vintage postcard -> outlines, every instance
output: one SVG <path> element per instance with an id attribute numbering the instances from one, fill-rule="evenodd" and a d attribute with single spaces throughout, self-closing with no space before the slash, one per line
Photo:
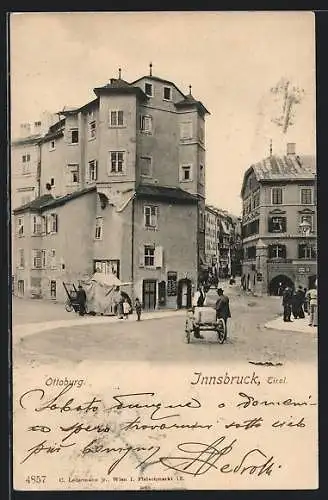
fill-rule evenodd
<path id="1" fill-rule="evenodd" d="M 315 20 L 312 12 L 137 12 L 23 13 L 10 14 L 11 151 L 13 427 L 13 477 L 15 490 L 219 490 L 318 489 L 317 288 L 317 229 L 315 101 Z"/>

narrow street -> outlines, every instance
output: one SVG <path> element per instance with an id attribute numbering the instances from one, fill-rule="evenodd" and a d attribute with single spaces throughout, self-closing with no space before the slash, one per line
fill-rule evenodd
<path id="1" fill-rule="evenodd" d="M 209 362 L 226 361 L 286 363 L 284 362 L 316 362 L 317 342 L 316 333 L 265 328 L 266 323 L 281 314 L 281 300 L 276 297 L 254 297 L 241 293 L 238 287 L 230 287 L 226 289 L 230 298 L 232 317 L 229 323 L 228 340 L 226 344 L 219 345 L 213 332 L 204 332 L 205 340 L 194 340 L 188 345 L 185 340 L 184 333 L 185 316 L 183 311 L 173 311 L 163 318 L 156 319 L 156 313 L 152 314 L 152 319 L 146 319 L 147 313 L 139 324 L 133 314 L 127 321 L 114 319 L 109 323 L 92 323 L 92 318 L 88 318 L 88 324 L 83 324 L 87 318 L 79 318 L 75 326 L 55 328 L 37 332 L 24 337 L 14 344 L 13 349 L 14 366 L 20 368 L 31 365 L 48 365 L 60 363 L 78 364 L 82 362 L 134 361 L 184 363 L 199 361 Z M 67 313 L 62 305 L 37 301 L 15 300 L 13 306 L 13 321 L 15 337 L 15 325 L 33 323 L 46 321 L 70 320 L 75 317 L 75 313 Z"/>

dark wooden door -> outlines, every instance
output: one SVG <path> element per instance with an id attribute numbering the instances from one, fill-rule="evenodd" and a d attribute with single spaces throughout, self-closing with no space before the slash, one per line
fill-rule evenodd
<path id="1" fill-rule="evenodd" d="M 144 309 L 149 310 L 154 310 L 156 306 L 156 280 L 143 280 L 143 305 Z"/>

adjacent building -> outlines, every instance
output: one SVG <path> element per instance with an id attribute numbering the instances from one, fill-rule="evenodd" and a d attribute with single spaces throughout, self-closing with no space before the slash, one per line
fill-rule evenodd
<path id="1" fill-rule="evenodd" d="M 153 76 L 151 67 L 150 74 L 130 83 L 120 78 L 112 78 L 108 84 L 94 89 L 96 98 L 80 108 L 62 110 L 57 120 L 38 141 L 40 170 L 39 175 L 40 192 L 37 198 L 14 210 L 16 256 L 15 292 L 24 296 L 33 295 L 60 300 L 65 299 L 62 281 L 78 281 L 98 270 L 105 272 L 115 272 L 122 281 L 131 283 L 126 290 L 133 298 L 139 297 L 147 309 L 162 307 L 186 307 L 190 305 L 192 290 L 197 284 L 200 266 L 205 252 L 205 118 L 208 112 L 202 103 L 192 96 L 190 87 L 187 96 L 172 82 Z"/>
<path id="2" fill-rule="evenodd" d="M 281 287 L 302 285 L 307 288 L 311 287 L 315 281 L 317 272 L 317 214 L 315 198 L 316 163 L 314 156 L 297 154 L 295 144 L 289 143 L 285 155 L 281 156 L 272 155 L 265 159 L 251 166 L 245 173 L 241 193 L 243 204 L 242 233 L 243 253 L 243 263 L 242 270 L 244 286 L 248 289 L 264 293 L 277 294 Z"/>
<path id="3" fill-rule="evenodd" d="M 241 256 L 240 252 L 241 248 L 241 224 L 239 218 L 230 214 L 225 210 L 210 205 L 206 205 L 205 210 L 205 269 L 210 276 L 216 280 L 230 276 L 240 275 L 241 271 Z"/>

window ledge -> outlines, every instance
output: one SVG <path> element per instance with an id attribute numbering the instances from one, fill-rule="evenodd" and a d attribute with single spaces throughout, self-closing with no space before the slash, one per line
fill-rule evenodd
<path id="1" fill-rule="evenodd" d="M 96 137 L 89 137 L 88 140 L 90 142 L 96 140 Z"/>
<path id="2" fill-rule="evenodd" d="M 110 172 L 109 171 L 108 176 L 112 176 L 116 177 L 120 176 L 124 176 L 128 175 L 124 172 Z"/>
<path id="3" fill-rule="evenodd" d="M 126 124 L 122 125 L 113 125 L 109 124 L 108 127 L 108 128 L 113 129 L 122 129 L 127 128 L 127 125 Z"/>
<path id="4" fill-rule="evenodd" d="M 75 146 L 79 145 L 79 142 L 75 143 L 69 142 L 66 144 L 69 146 Z"/>
<path id="5" fill-rule="evenodd" d="M 193 180 L 191 179 L 186 179 L 188 180 L 183 179 L 181 180 L 180 181 L 180 182 L 187 183 L 193 182 Z"/>
<path id="6" fill-rule="evenodd" d="M 148 231 L 154 231 L 154 232 L 158 231 L 158 228 L 156 227 L 148 226 L 144 226 L 144 229 Z"/>
<path id="7" fill-rule="evenodd" d="M 141 128 L 140 133 L 147 135 L 152 135 L 152 131 L 149 131 L 143 130 Z"/>

